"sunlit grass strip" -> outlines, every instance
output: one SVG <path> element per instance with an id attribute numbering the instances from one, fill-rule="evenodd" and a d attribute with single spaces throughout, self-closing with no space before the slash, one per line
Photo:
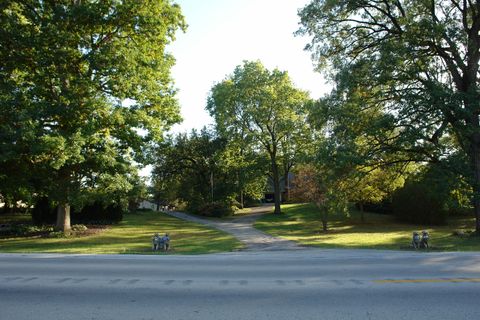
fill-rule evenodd
<path id="1" fill-rule="evenodd" d="M 474 229 L 474 218 L 451 219 L 449 226 L 437 226 L 415 225 L 398 223 L 393 216 L 365 213 L 366 222 L 361 222 L 359 212 L 353 210 L 349 217 L 342 215 L 330 216 L 329 231 L 323 232 L 319 213 L 315 206 L 310 204 L 295 204 L 282 206 L 283 215 L 266 215 L 255 222 L 255 227 L 267 233 L 290 240 L 298 242 L 303 245 L 326 248 L 375 249 L 404 249 L 410 247 L 412 231 L 429 230 L 432 250 L 451 251 L 480 251 L 480 237 L 460 237 L 451 235 L 455 229 Z"/>
<path id="2" fill-rule="evenodd" d="M 13 238 L 0 240 L 0 252 L 17 253 L 64 253 L 87 254 L 165 254 L 163 253 L 152 253 L 151 248 L 151 239 L 154 233 L 170 233 L 172 250 L 168 254 L 198 254 L 234 251 L 241 248 L 242 244 L 233 237 L 223 232 L 201 225 L 184 221 L 156 212 L 143 212 L 135 214 L 128 214 L 120 224 L 112 226 L 99 234 L 86 237 L 68 238 Z"/>

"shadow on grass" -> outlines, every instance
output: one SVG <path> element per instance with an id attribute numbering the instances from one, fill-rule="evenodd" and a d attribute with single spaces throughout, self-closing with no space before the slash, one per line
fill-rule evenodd
<path id="1" fill-rule="evenodd" d="M 412 225 L 399 223 L 391 216 L 365 213 L 366 222 L 360 222 L 360 213 L 353 210 L 348 218 L 342 215 L 336 215 L 329 217 L 329 231 L 323 232 L 319 212 L 313 204 L 298 204 L 294 205 L 287 205 L 282 208 L 284 214 L 264 216 L 256 222 L 255 227 L 267 233 L 298 242 L 304 245 L 331 248 L 363 248 L 386 249 L 398 249 L 410 246 L 412 231 L 429 230 L 432 245 L 443 250 L 456 251 L 480 251 L 480 237 L 468 237 L 462 238 L 451 235 L 455 229 L 470 229 L 474 227 L 474 219 L 457 219 L 450 221 L 449 226 L 440 226 Z"/>
<path id="2" fill-rule="evenodd" d="M 154 254 L 151 250 L 151 239 L 154 233 L 169 233 L 171 238 L 172 254 L 198 254 L 231 251 L 236 250 L 242 246 L 240 242 L 226 233 L 197 224 L 183 221 L 157 212 L 143 212 L 139 213 L 126 215 L 124 221 L 105 230 L 101 233 L 86 237 L 60 238 L 21 238 L 3 239 L 0 243 L 0 252 L 12 252 L 25 253 L 40 252 L 53 253 L 120 254 L 124 253 L 135 254 Z"/>

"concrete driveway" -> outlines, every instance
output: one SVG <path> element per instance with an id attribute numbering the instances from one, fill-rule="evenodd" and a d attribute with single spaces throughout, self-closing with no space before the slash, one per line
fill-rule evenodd
<path id="1" fill-rule="evenodd" d="M 254 207 L 249 215 L 243 216 L 226 221 L 221 221 L 203 218 L 176 211 L 168 211 L 167 214 L 184 220 L 203 224 L 226 232 L 232 235 L 241 241 L 245 246 L 245 250 L 250 251 L 266 251 L 289 250 L 298 250 L 303 248 L 294 242 L 269 235 L 258 230 L 253 227 L 254 222 L 263 215 L 273 211 L 273 205 L 265 205 L 258 207 Z"/>

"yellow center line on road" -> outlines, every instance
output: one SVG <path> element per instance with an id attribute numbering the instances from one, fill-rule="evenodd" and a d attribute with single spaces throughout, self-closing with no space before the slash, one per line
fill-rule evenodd
<path id="1" fill-rule="evenodd" d="M 381 284 L 390 283 L 455 283 L 476 282 L 480 282 L 480 278 L 438 278 L 436 279 L 392 279 L 378 280 L 374 280 L 373 282 Z"/>

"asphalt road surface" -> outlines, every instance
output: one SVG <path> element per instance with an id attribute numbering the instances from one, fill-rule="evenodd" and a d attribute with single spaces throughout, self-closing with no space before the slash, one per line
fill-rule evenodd
<path id="1" fill-rule="evenodd" d="M 249 252 L 194 256 L 155 256 L 109 255 L 99 256 L 40 254 L 26 255 L 0 254 L 0 320 L 66 319 L 249 319 L 480 319 L 480 253 L 428 253 L 357 250 L 328 250 L 310 249 L 304 250 Z"/>

